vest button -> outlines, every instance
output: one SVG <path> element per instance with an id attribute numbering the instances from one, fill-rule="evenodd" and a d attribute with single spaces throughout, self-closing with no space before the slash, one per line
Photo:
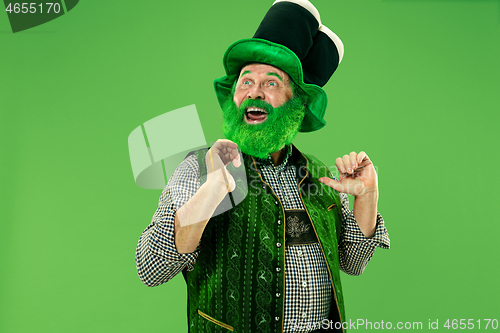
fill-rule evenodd
<path id="1" fill-rule="evenodd" d="M 277 242 L 279 243 L 276 243 L 276 247 L 279 248 L 281 247 L 281 243 Z"/>
<path id="2" fill-rule="evenodd" d="M 278 201 L 275 201 L 275 205 L 278 205 Z"/>
<path id="3" fill-rule="evenodd" d="M 280 293 L 276 293 L 276 298 L 278 298 L 282 295 Z"/>
<path id="4" fill-rule="evenodd" d="M 279 272 L 281 271 L 280 267 L 276 267 L 276 272 L 280 273 Z"/>
<path id="5" fill-rule="evenodd" d="M 275 319 L 275 321 L 279 321 L 280 319 L 280 317 L 276 316 Z"/>
<path id="6" fill-rule="evenodd" d="M 282 221 L 281 223 L 281 220 L 278 220 L 277 223 L 279 225 L 281 225 Z"/>

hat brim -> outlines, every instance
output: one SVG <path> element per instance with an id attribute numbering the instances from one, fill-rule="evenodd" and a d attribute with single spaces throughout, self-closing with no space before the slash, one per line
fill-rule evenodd
<path id="1" fill-rule="evenodd" d="M 242 68 L 246 65 L 252 63 L 261 63 L 270 65 L 278 68 L 286 72 L 290 77 L 304 92 L 307 96 L 307 102 L 304 119 L 299 130 L 301 132 L 312 132 L 324 127 L 326 123 L 323 118 L 327 107 L 327 96 L 324 90 L 317 85 L 304 83 L 302 67 L 300 60 L 292 51 L 285 46 L 262 39 L 252 38 L 237 41 L 230 46 L 224 54 L 223 61 L 226 76 L 215 80 L 214 85 L 218 100 L 221 107 L 232 97 L 232 88 L 234 83 L 237 79 Z"/>

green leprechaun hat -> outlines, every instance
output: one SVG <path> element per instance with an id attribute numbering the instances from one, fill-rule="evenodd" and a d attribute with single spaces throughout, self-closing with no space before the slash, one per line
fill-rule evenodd
<path id="1" fill-rule="evenodd" d="M 295 83 L 307 95 L 307 104 L 304 118 L 299 131 L 304 132 L 309 132 L 317 130 L 325 126 L 324 116 L 327 105 L 327 97 L 325 92 L 321 87 L 326 84 L 336 69 L 342 58 L 344 51 L 343 45 L 338 36 L 325 26 L 321 24 L 320 15 L 316 8 L 308 0 L 277 0 L 268 11 L 253 38 L 243 39 L 232 44 L 224 54 L 223 60 L 226 76 L 215 80 L 214 85 L 219 104 L 223 106 L 227 100 L 232 98 L 232 88 L 239 75 L 241 68 L 251 63 L 261 63 L 271 65 L 285 71 Z"/>

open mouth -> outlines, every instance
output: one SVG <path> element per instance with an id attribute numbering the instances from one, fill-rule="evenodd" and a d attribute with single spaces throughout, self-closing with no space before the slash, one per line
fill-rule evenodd
<path id="1" fill-rule="evenodd" d="M 263 122 L 267 120 L 268 114 L 265 110 L 260 108 L 254 107 L 249 107 L 245 109 L 245 119 L 246 123 L 254 125 L 255 124 L 263 123 Z"/>

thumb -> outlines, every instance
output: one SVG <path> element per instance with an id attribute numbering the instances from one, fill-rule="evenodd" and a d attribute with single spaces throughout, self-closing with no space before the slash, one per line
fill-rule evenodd
<path id="1" fill-rule="evenodd" d="M 317 180 L 324 184 L 334 189 L 339 192 L 344 192 L 343 186 L 341 185 L 340 181 L 335 180 L 327 177 L 322 177 Z"/>
<path id="2" fill-rule="evenodd" d="M 242 164 L 239 152 L 236 152 L 236 157 L 233 158 L 232 162 L 234 166 L 235 167 L 237 168 Z"/>

